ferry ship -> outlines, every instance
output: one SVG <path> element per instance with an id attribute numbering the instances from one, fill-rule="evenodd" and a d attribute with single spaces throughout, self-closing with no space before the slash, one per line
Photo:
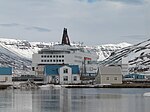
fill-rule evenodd
<path id="1" fill-rule="evenodd" d="M 77 65 L 79 69 L 80 75 L 84 71 L 91 73 L 95 73 L 95 70 L 94 72 L 92 71 L 96 69 L 91 66 L 89 68 L 89 63 L 92 61 L 97 61 L 98 57 L 96 53 L 91 51 L 92 50 L 87 50 L 82 46 L 76 47 L 71 45 L 70 42 L 66 27 L 65 29 L 64 27 L 63 34 L 61 44 L 58 44 L 53 46 L 49 48 L 45 48 L 32 55 L 32 74 L 38 75 L 42 75 L 45 74 L 45 66 L 49 66 L 53 67 L 57 65 L 58 66 L 69 65 L 67 66 Z"/>

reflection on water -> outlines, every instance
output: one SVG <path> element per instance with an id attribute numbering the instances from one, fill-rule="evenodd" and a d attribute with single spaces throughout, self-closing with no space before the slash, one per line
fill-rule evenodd
<path id="1" fill-rule="evenodd" d="M 144 97 L 141 95 L 145 92 L 150 91 L 150 89 L 105 89 L 101 88 L 83 89 L 68 89 L 62 88 L 60 89 L 39 90 L 30 91 L 18 90 L 6 90 L 0 91 L 0 112 L 150 112 L 150 105 L 149 107 L 150 101 L 150 97 Z"/>

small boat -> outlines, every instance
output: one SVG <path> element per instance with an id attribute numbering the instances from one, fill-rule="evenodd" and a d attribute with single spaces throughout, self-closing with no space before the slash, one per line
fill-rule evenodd
<path id="1" fill-rule="evenodd" d="M 147 92 L 142 95 L 144 96 L 150 96 L 150 92 Z"/>

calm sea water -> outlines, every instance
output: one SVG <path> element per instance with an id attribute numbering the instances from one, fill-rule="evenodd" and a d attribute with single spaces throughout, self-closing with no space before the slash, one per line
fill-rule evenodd
<path id="1" fill-rule="evenodd" d="M 118 89 L 98 88 L 90 88 L 84 89 L 78 88 L 74 89 L 70 89 L 60 88 L 62 89 L 36 90 L 31 91 L 19 90 L 1 90 L 0 93 L 0 112 L 150 112 L 150 97 L 145 97 L 144 98 L 143 93 L 148 92 L 150 92 L 150 89 L 133 89 L 135 88 L 127 89 Z"/>

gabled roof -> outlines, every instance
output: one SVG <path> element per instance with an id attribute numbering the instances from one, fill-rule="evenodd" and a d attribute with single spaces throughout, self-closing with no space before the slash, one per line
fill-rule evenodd
<path id="1" fill-rule="evenodd" d="M 61 67 L 65 67 L 66 66 L 71 68 L 72 70 L 72 74 L 79 74 L 80 73 L 79 68 L 79 66 L 77 65 L 45 65 L 44 72 L 46 75 L 59 75 L 59 70 Z"/>
<path id="2" fill-rule="evenodd" d="M 72 69 L 72 74 L 79 74 L 80 73 L 79 68 L 79 66 L 77 65 L 65 65 L 60 68 L 64 67 L 68 67 Z"/>
<path id="3" fill-rule="evenodd" d="M 122 74 L 121 68 L 118 66 L 106 66 L 108 67 L 104 66 L 100 66 L 99 69 L 100 74 L 115 75 L 113 74 L 118 75 Z"/>
<path id="4" fill-rule="evenodd" d="M 62 65 L 46 65 L 44 68 L 44 73 L 47 75 L 58 75 L 59 74 L 58 71 L 61 66 Z"/>

